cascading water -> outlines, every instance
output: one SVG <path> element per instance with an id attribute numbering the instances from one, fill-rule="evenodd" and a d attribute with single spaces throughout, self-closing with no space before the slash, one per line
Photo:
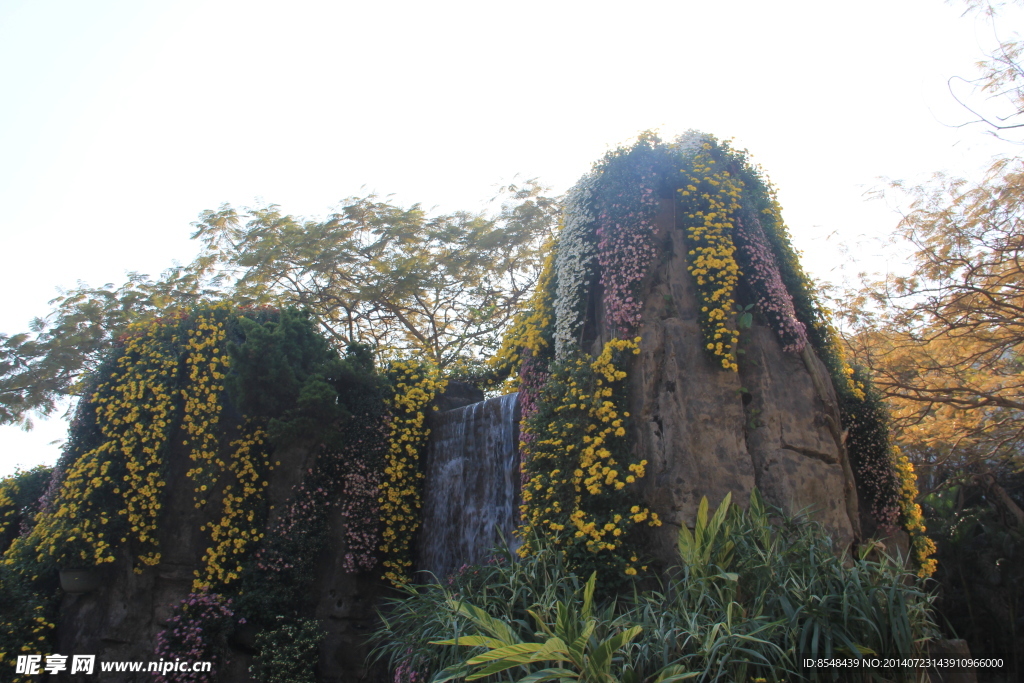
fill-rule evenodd
<path id="1" fill-rule="evenodd" d="M 502 536 L 511 547 L 515 547 L 513 532 L 518 515 L 519 490 L 518 431 L 518 394 L 512 393 L 435 415 L 426 459 L 424 507 L 419 545 L 419 569 L 441 580 L 465 564 L 484 563 L 491 549 L 501 543 Z"/>

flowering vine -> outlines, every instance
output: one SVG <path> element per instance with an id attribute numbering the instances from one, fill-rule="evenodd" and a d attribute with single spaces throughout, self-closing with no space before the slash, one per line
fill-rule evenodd
<path id="1" fill-rule="evenodd" d="M 535 289 L 523 310 L 517 316 L 513 325 L 504 336 L 501 345 L 495 355 L 488 360 L 488 365 L 497 379 L 508 378 L 505 388 L 509 391 L 517 390 L 518 382 L 514 375 L 528 358 L 539 356 L 551 347 L 551 332 L 555 315 L 553 310 L 555 257 L 557 253 L 557 243 L 552 241 L 547 244 L 548 254 L 545 260 Z"/>
<path id="2" fill-rule="evenodd" d="M 564 217 L 557 253 L 555 257 L 556 291 L 554 299 L 554 353 L 556 358 L 563 358 L 573 347 L 578 345 L 578 337 L 584 321 L 587 289 L 592 278 L 595 244 L 592 226 L 597 217 L 593 205 L 593 200 L 599 176 L 596 172 L 584 176 L 567 194 L 563 210 Z"/>
<path id="3" fill-rule="evenodd" d="M 202 557 L 203 568 L 195 572 L 193 591 L 211 590 L 213 586 L 224 586 L 238 579 L 243 569 L 241 560 L 258 540 L 263 538 L 262 520 L 256 516 L 263 504 L 264 490 L 269 484 L 263 473 L 273 468 L 263 450 L 265 434 L 261 429 L 256 428 L 230 444 L 232 452 L 227 461 L 226 469 L 231 479 L 224 486 L 222 493 L 222 514 L 219 520 L 200 527 L 200 531 L 209 529 L 211 544 Z"/>
<path id="4" fill-rule="evenodd" d="M 100 445 L 86 452 L 69 465 L 56 494 L 30 533 L 16 540 L 6 561 L 33 547 L 38 562 L 52 561 L 65 567 L 79 567 L 114 562 L 114 550 L 130 538 L 134 540 L 142 566 L 158 564 L 160 557 L 156 532 L 164 485 L 164 454 L 178 411 L 173 393 L 178 364 L 174 334 L 180 317 L 154 324 L 130 326 L 109 379 L 91 396 L 102 439 Z"/>
<path id="5" fill-rule="evenodd" d="M 18 483 L 16 477 L 8 477 L 0 481 L 0 538 L 6 536 L 10 531 L 14 524 L 18 519 L 18 510 L 16 506 L 14 498 L 18 492 Z"/>
<path id="6" fill-rule="evenodd" d="M 931 557 L 936 551 L 935 543 L 927 536 L 921 507 L 916 501 L 919 492 L 916 483 L 916 477 L 911 461 L 896 448 L 894 452 L 897 473 L 900 483 L 900 504 L 902 524 L 911 537 L 911 552 L 915 563 L 918 567 L 918 575 L 922 577 L 930 577 L 937 568 L 937 561 Z"/>
<path id="7" fill-rule="evenodd" d="M 389 420 L 367 427 L 367 433 L 356 440 L 347 444 L 342 457 L 347 466 L 343 478 L 340 502 L 341 512 L 345 525 L 346 554 L 343 559 L 343 568 L 348 572 L 369 571 L 377 565 L 377 550 L 381 543 L 379 498 L 383 476 L 381 465 L 388 442 L 387 436 L 390 429 Z"/>
<path id="8" fill-rule="evenodd" d="M 539 392 L 536 411 L 523 426 L 534 438 L 526 443 L 530 455 L 524 464 L 526 481 L 522 494 L 522 525 L 519 532 L 526 540 L 534 536 L 547 536 L 578 567 L 635 576 L 639 567 L 636 548 L 627 533 L 637 524 L 661 525 L 657 515 L 639 504 L 627 488 L 645 476 L 646 460 L 635 461 L 626 438 L 629 413 L 620 408 L 625 398 L 623 362 L 626 356 L 639 353 L 639 338 L 632 340 L 612 339 L 593 361 L 580 353 L 553 366 L 550 377 Z M 524 542 L 519 553 L 529 554 L 531 545 Z"/>
<path id="9" fill-rule="evenodd" d="M 234 625 L 234 613 L 231 600 L 215 593 L 205 592 L 194 592 L 179 603 L 164 629 L 157 634 L 155 654 L 165 660 L 207 661 L 212 663 L 211 671 L 176 671 L 168 675 L 169 679 L 179 683 L 214 683 L 226 648 L 226 635 Z"/>
<path id="10" fill-rule="evenodd" d="M 807 344 L 806 326 L 797 319 L 792 298 L 782 281 L 775 257 L 766 239 L 759 220 L 755 216 L 744 222 L 737 216 L 734 238 L 744 262 L 744 271 L 755 295 L 758 309 L 766 318 L 782 344 L 784 352 L 800 353 Z"/>
<path id="11" fill-rule="evenodd" d="M 397 585 L 408 581 L 412 562 L 412 540 L 419 527 L 422 502 L 422 484 L 423 474 L 419 461 L 430 431 L 426 424 L 426 410 L 436 394 L 444 390 L 447 382 L 439 377 L 435 369 L 410 360 L 393 362 L 390 370 L 396 390 L 391 403 L 391 433 L 379 498 L 383 528 L 381 550 L 386 556 L 384 578 Z"/>
<path id="12" fill-rule="evenodd" d="M 17 468 L 13 474 L 0 479 L 0 552 L 4 551 L 13 539 L 22 533 L 26 533 L 34 523 L 36 515 L 41 508 L 42 498 L 52 477 L 52 468 L 43 465 L 39 465 L 31 469 L 23 471 Z"/>
<path id="13" fill-rule="evenodd" d="M 217 427 L 222 409 L 223 380 L 230 361 L 226 348 L 222 350 L 226 335 L 225 320 L 228 310 L 224 307 L 217 307 L 199 313 L 194 326 L 186 331 L 186 340 L 183 351 L 187 381 L 180 391 L 184 406 L 182 424 L 185 435 L 183 443 L 189 450 L 189 457 L 195 464 L 186 474 L 194 482 L 196 507 L 206 504 L 206 499 L 217 485 L 218 473 L 225 469 L 224 460 L 218 459 L 219 437 Z"/>
<path id="14" fill-rule="evenodd" d="M 626 337 L 632 334 L 639 323 L 643 302 L 640 286 L 655 255 L 654 239 L 656 218 L 659 206 L 657 189 L 663 182 L 665 157 L 658 153 L 656 136 L 645 132 L 630 148 L 609 153 L 597 167 L 600 177 L 593 202 L 598 214 L 594 230 L 606 328 L 615 336 Z"/>
<path id="15" fill-rule="evenodd" d="M 596 232 L 598 261 L 601 267 L 601 282 L 604 293 L 604 310 L 609 325 L 616 334 L 627 335 L 639 324 L 643 302 L 638 289 L 655 254 L 653 243 L 654 221 L 657 210 L 657 198 L 648 184 L 653 181 L 652 173 L 637 178 L 639 184 L 633 186 L 633 197 L 620 195 L 613 198 L 601 212 Z"/>
<path id="16" fill-rule="evenodd" d="M 693 159 L 690 167 L 681 170 L 685 184 L 679 191 L 683 199 L 687 236 L 691 246 L 689 253 L 692 259 L 688 268 L 695 278 L 700 300 L 700 319 L 707 351 L 717 358 L 723 368 L 738 371 L 735 349 L 740 334 L 732 322 L 732 315 L 736 304 L 734 292 L 741 273 L 734 257 L 735 247 L 731 235 L 735 227 L 734 218 L 740 207 L 741 184 L 726 168 L 716 168 L 716 161 L 710 153 L 713 145 L 706 141 Z"/>
<path id="17" fill-rule="evenodd" d="M 317 483 L 304 481 L 294 487 L 290 499 L 266 533 L 269 543 L 258 550 L 255 555 L 255 567 L 261 571 L 282 574 L 296 568 L 298 564 L 308 559 L 293 552 L 295 543 L 309 534 L 310 527 L 317 525 L 323 515 L 332 505 L 329 488 Z M 312 475 L 314 470 L 309 470 L 307 474 Z"/>

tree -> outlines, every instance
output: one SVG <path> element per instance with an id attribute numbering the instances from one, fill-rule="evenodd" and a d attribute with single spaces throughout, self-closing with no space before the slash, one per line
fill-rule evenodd
<path id="1" fill-rule="evenodd" d="M 912 452 L 932 459 L 931 464 L 996 461 L 1024 464 L 1024 290 L 1024 162 L 1007 159 L 995 165 L 987 178 L 972 186 L 961 180 L 944 180 L 931 187 L 907 188 L 913 203 L 894 234 L 912 248 L 911 272 L 871 284 L 848 302 L 846 317 L 855 333 L 846 337 L 855 360 L 871 369 L 877 385 L 892 402 L 901 442 Z"/>
<path id="2" fill-rule="evenodd" d="M 926 475 L 970 465 L 983 474 L 1002 464 L 1018 470 L 1024 463 L 1024 270 L 1024 160 L 1013 156 L 996 160 L 983 180 L 973 183 L 938 175 L 931 184 L 914 187 L 893 183 L 910 205 L 894 234 L 894 242 L 909 250 L 910 272 L 867 284 L 842 304 L 850 332 L 846 338 L 855 360 L 873 371 L 875 382 L 891 402 L 900 444 Z M 1024 125 L 1018 121 L 1024 110 L 1024 69 L 1019 65 L 1024 43 L 1017 35 L 1000 43 L 979 65 L 981 76 L 968 82 L 989 99 L 987 112 L 1001 107 L 1000 113 L 982 114 L 965 104 L 969 110 L 997 136 Z M 978 11 L 993 21 L 1003 3 L 967 0 L 968 11 Z"/>
<path id="3" fill-rule="evenodd" d="M 975 118 L 962 124 L 958 127 L 981 123 L 988 127 L 990 133 L 1001 139 L 1024 127 L 1024 121 L 1020 118 L 1024 112 L 1024 71 L 1019 60 L 1024 52 L 1024 44 L 1017 35 L 1009 39 L 998 39 L 998 46 L 987 54 L 987 58 L 977 64 L 981 72 L 978 77 L 971 79 L 955 77 L 949 79 L 950 91 L 958 102 Z M 995 21 L 1001 8 L 1009 3 L 987 0 L 964 0 L 969 12 L 979 12 L 993 24 L 993 32 L 997 34 Z M 984 98 L 984 103 L 970 104 L 953 91 L 956 82 L 965 83 Z M 1010 0 L 1018 4 L 1024 4 L 1023 0 Z"/>
<path id="4" fill-rule="evenodd" d="M 505 203 L 496 219 L 464 212 L 428 217 L 418 204 L 406 210 L 373 196 L 351 199 L 323 221 L 297 219 L 280 213 L 277 205 L 238 212 L 229 206 L 203 213 L 193 237 L 202 241 L 203 251 L 196 263 L 197 269 L 214 268 L 235 278 L 233 298 L 244 303 L 287 303 L 305 308 L 338 343 L 363 342 L 373 344 L 380 352 L 415 351 L 442 368 L 496 349 L 503 332 L 536 283 L 542 256 L 540 248 L 553 232 L 559 204 L 532 181 L 521 187 L 507 187 L 512 201 Z"/>
<path id="5" fill-rule="evenodd" d="M 50 315 L 34 320 L 28 333 L 0 336 L 0 424 L 21 423 L 30 428 L 30 413 L 51 414 L 61 399 L 82 393 L 81 379 L 99 363 L 106 351 L 130 323 L 213 300 L 227 299 L 240 306 L 295 306 L 306 309 L 340 349 L 353 342 L 371 343 L 380 355 L 398 352 L 419 354 L 442 368 L 477 365 L 481 356 L 494 349 L 524 299 L 531 293 L 541 265 L 541 247 L 552 235 L 559 211 L 559 201 L 533 180 L 503 188 L 504 201 L 495 217 L 462 212 L 430 217 L 418 204 L 407 209 L 375 197 L 351 198 L 323 221 L 283 215 L 277 206 L 237 210 L 229 206 L 202 213 L 192 237 L 201 243 L 201 252 L 191 264 L 170 269 L 157 279 L 131 272 L 125 285 L 93 288 L 83 284 L 53 300 Z"/>
<path id="6" fill-rule="evenodd" d="M 113 341 L 131 322 L 158 315 L 162 311 L 196 304 L 201 301 L 223 296 L 218 279 L 207 273 L 177 267 L 166 271 L 157 281 L 138 273 L 129 273 L 127 282 L 120 286 L 109 284 L 94 289 L 80 282 L 78 288 L 63 292 L 49 303 L 54 307 L 50 314 L 32 321 L 29 332 L 11 335 L 0 334 L 0 424 L 21 423 L 31 429 L 30 413 L 51 414 L 63 397 L 79 395 L 82 389 L 78 382 L 86 372 L 96 367 Z"/>

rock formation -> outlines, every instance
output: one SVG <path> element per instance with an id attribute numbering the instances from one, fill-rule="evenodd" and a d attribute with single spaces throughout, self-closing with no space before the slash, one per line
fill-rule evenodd
<path id="1" fill-rule="evenodd" d="M 64 593 L 56 633 L 56 652 L 96 654 L 99 661 L 156 662 L 154 648 L 158 635 L 166 626 L 176 606 L 191 593 L 195 572 L 201 568 L 206 542 L 199 529 L 214 521 L 220 498 L 201 511 L 192 504 L 192 489 L 184 478 L 188 458 L 179 448 L 168 458 L 172 470 L 166 475 L 170 492 L 160 530 L 160 545 L 164 550 L 162 560 L 155 568 L 139 573 L 132 571 L 133 559 L 125 547 L 116 562 L 96 570 L 102 574 L 99 589 L 83 594 Z M 319 674 L 323 683 L 343 683 L 374 678 L 366 663 L 368 648 L 364 638 L 375 624 L 376 599 L 387 590 L 376 574 L 346 572 L 341 561 L 346 552 L 345 521 L 336 507 L 329 512 L 327 547 L 316 562 L 316 574 L 309 602 L 326 635 L 320 649 Z M 311 448 L 300 446 L 275 454 L 280 464 L 270 482 L 268 500 L 275 510 L 281 510 L 292 496 L 293 488 L 313 463 Z M 256 633 L 242 625 L 230 636 L 227 656 L 217 671 L 217 680 L 240 683 L 254 680 L 249 673 Z M 105 673 L 102 680 L 114 683 L 140 680 L 135 673 Z"/>
<path id="2" fill-rule="evenodd" d="M 250 681 L 249 666 L 268 634 L 281 636 L 280 611 L 323 634 L 317 674 L 323 682 L 370 681 L 380 673 L 365 667 L 366 641 L 385 582 L 408 580 L 414 566 L 443 579 L 463 564 L 486 561 L 486 551 L 521 522 L 520 533 L 560 546 L 569 565 L 620 579 L 675 560 L 678 527 L 690 526 L 703 496 L 716 506 L 727 493 L 741 505 L 756 486 L 769 503 L 822 522 L 842 550 L 867 534 L 907 527 L 924 568 L 929 542 L 912 523 L 913 473 L 899 470 L 883 419 L 844 361 L 793 253 L 770 188 L 740 154 L 706 136 L 690 135 L 668 146 L 644 136 L 633 149 L 612 153 L 568 195 L 564 228 L 532 300 L 492 364 L 495 375 L 519 373 L 519 393 L 483 401 L 482 391 L 455 383 L 435 398 L 444 381 L 415 361 L 393 362 L 389 398 L 365 348 L 341 357 L 294 311 L 258 316 L 259 323 L 222 306 L 156 321 L 117 350 L 87 407 L 83 441 L 64 465 L 60 492 L 9 554 L 26 615 L 54 604 L 56 567 L 80 559 L 101 575 L 101 587 L 89 593 L 61 595 L 54 651 L 97 654 L 104 661 L 154 661 L 156 640 L 191 594 L 245 602 L 226 628 L 228 649 L 215 680 Z M 24 633 L 36 635 L 35 618 L 19 618 Z M 275 428 L 277 451 L 258 448 Z M 127 672 L 103 680 L 137 680 Z"/>
<path id="3" fill-rule="evenodd" d="M 834 411 L 835 394 L 823 365 L 808 347 L 808 356 L 783 352 L 777 336 L 756 316 L 749 329 L 741 331 L 739 372 L 724 372 L 707 360 L 697 312 L 700 308 L 693 276 L 689 273 L 685 232 L 675 224 L 672 202 L 665 201 L 659 216 L 657 246 L 660 255 L 644 283 L 643 314 L 637 333 L 643 339 L 629 379 L 637 452 L 651 463 L 640 487 L 645 501 L 667 524 L 656 530 L 653 552 L 667 562 L 674 557 L 676 532 L 681 523 L 693 527 L 696 508 L 704 495 L 714 505 L 731 491 L 734 501 L 745 501 L 755 485 L 769 502 L 793 514 L 802 513 L 825 524 L 842 548 L 853 542 L 856 519 L 851 520 L 841 449 L 829 428 L 830 400 Z M 825 382 L 826 397 L 820 396 L 806 363 L 814 363 Z M 598 336 L 593 347 L 595 356 L 608 338 L 607 333 Z M 598 307 L 598 329 L 604 328 L 604 310 Z"/>

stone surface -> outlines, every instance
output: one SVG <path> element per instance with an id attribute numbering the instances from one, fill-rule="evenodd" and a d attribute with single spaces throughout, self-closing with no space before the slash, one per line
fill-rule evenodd
<path id="1" fill-rule="evenodd" d="M 380 571 L 351 574 L 346 572 L 342 565 L 346 550 L 344 538 L 345 526 L 339 508 L 332 508 L 329 520 L 327 551 L 321 557 L 313 590 L 316 602 L 315 617 L 327 634 L 320 648 L 319 680 L 325 683 L 350 683 L 376 681 L 381 675 L 380 667 L 369 666 L 367 662 L 369 651 L 365 638 L 376 625 L 376 608 L 379 598 L 388 591 L 379 577 Z"/>
<path id="2" fill-rule="evenodd" d="M 133 555 L 124 547 L 115 562 L 100 568 L 102 587 L 91 593 L 63 596 L 57 630 L 58 653 L 67 654 L 96 654 L 98 661 L 156 661 L 155 648 L 156 635 L 164 628 L 176 605 L 191 592 L 191 584 L 209 542 L 199 527 L 219 518 L 223 500 L 214 494 L 202 508 L 195 508 L 192 485 L 185 474 L 192 463 L 181 447 L 172 447 L 168 456 L 167 487 L 168 495 L 159 527 L 161 563 L 136 575 Z M 338 507 L 330 511 L 327 547 L 319 559 L 313 588 L 315 613 L 307 615 L 318 619 L 326 633 L 318 665 L 319 679 L 325 683 L 372 683 L 386 679 L 386 669 L 367 665 L 365 635 L 375 626 L 377 600 L 388 591 L 376 570 L 354 575 L 343 571 L 345 525 Z M 270 523 L 283 510 L 295 487 L 314 463 L 315 454 L 309 446 L 297 445 L 274 454 L 271 459 L 281 464 L 270 473 L 267 494 L 271 506 Z M 252 681 L 248 668 L 252 658 L 255 633 L 242 626 L 230 637 L 228 657 L 216 674 L 216 680 L 237 683 Z M 441 408 L 456 408 L 483 400 L 483 393 L 470 385 L 452 381 L 448 391 L 434 402 Z M 149 679 L 146 675 L 109 673 L 102 680 L 116 683 Z M 96 677 L 76 675 L 76 680 L 91 681 Z M 181 443 L 180 437 L 172 437 L 171 444 Z"/>
<path id="3" fill-rule="evenodd" d="M 449 381 L 445 391 L 434 398 L 433 405 L 437 408 L 437 412 L 445 412 L 479 402 L 484 401 L 484 392 L 469 383 L 458 381 Z"/>
<path id="4" fill-rule="evenodd" d="M 714 508 L 729 491 L 737 504 L 745 505 L 754 486 L 772 503 L 793 514 L 803 513 L 823 523 L 842 548 L 853 542 L 855 525 L 850 520 L 840 445 L 829 426 L 829 411 L 801 355 L 783 352 L 775 334 L 756 316 L 752 328 L 741 331 L 739 373 L 718 368 L 703 350 L 704 342 L 698 319 L 698 291 L 687 266 L 685 232 L 675 227 L 671 212 L 663 209 L 658 222 L 659 256 L 645 282 L 645 304 L 638 334 L 642 337 L 641 352 L 630 371 L 631 408 L 638 455 L 650 461 L 640 491 L 648 506 L 664 520 L 663 526 L 652 531 L 652 553 L 665 563 L 673 561 L 679 525 L 693 526 L 697 507 L 703 495 Z M 592 349 L 596 354 L 610 336 L 607 332 L 595 334 Z M 600 305 L 595 305 L 598 331 L 602 328 Z M 810 362 L 820 364 L 812 355 Z"/>
<path id="5" fill-rule="evenodd" d="M 932 658 L 938 659 L 949 658 L 971 658 L 970 650 L 966 641 L 958 639 L 936 640 L 928 642 L 928 655 Z M 928 671 L 931 683 L 977 683 L 976 671 L 972 669 L 961 670 L 949 668 L 941 669 L 933 668 Z"/>
<path id="6" fill-rule="evenodd" d="M 184 474 L 191 461 L 180 449 L 171 448 L 167 478 L 169 494 L 159 528 L 162 563 L 137 574 L 133 570 L 133 556 L 122 548 L 117 561 L 100 569 L 103 581 L 99 590 L 81 595 L 64 595 L 57 632 L 58 651 L 63 654 L 97 654 L 97 661 L 157 661 L 154 642 L 178 603 L 191 592 L 192 581 L 209 542 L 199 527 L 219 518 L 222 502 L 218 496 L 211 497 L 207 505 L 197 509 L 192 499 L 192 486 Z M 343 521 L 336 506 L 331 512 L 327 548 L 320 559 L 313 591 L 317 598 L 315 615 L 326 632 L 319 665 L 320 679 L 326 683 L 368 682 L 379 679 L 379 671 L 366 667 L 367 648 L 363 640 L 376 618 L 375 604 L 385 587 L 375 572 L 356 575 L 346 574 L 340 566 L 345 553 Z M 268 492 L 272 519 L 282 509 L 305 472 L 312 466 L 314 457 L 309 448 L 298 446 L 273 454 L 272 459 L 281 463 L 270 474 Z M 217 680 L 241 683 L 253 680 L 248 672 L 255 634 L 242 627 L 230 638 L 228 656 L 215 675 Z M 116 683 L 150 679 L 129 673 L 108 673 L 102 680 Z M 88 681 L 96 678 L 77 676 L 76 680 Z"/>

